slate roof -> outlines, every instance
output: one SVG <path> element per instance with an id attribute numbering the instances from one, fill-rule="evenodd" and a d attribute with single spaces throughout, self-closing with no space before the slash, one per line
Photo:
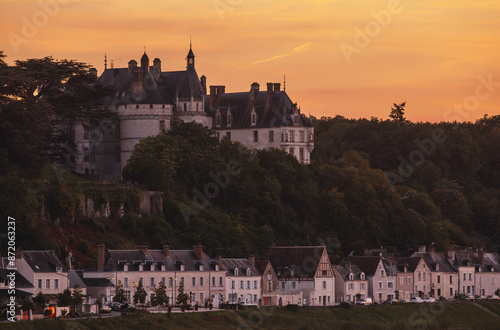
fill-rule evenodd
<path id="1" fill-rule="evenodd" d="M 421 256 L 424 260 L 429 268 L 433 271 L 446 272 L 452 273 L 457 271 L 453 265 L 448 259 L 448 256 L 446 252 L 434 252 L 432 257 L 432 254 L 427 252 L 416 252 L 411 255 L 414 256 Z M 438 263 L 439 267 L 437 268 Z"/>
<path id="2" fill-rule="evenodd" d="M 300 113 L 300 111 L 287 95 L 285 91 L 274 91 L 269 93 L 269 104 L 268 101 L 268 91 L 258 91 L 254 99 L 251 96 L 251 91 L 247 92 L 227 93 L 216 95 L 214 104 L 209 111 L 210 115 L 215 116 L 217 108 L 221 115 L 221 125 L 213 128 L 225 129 L 261 127 L 266 128 L 273 127 L 294 126 L 293 113 Z M 298 127 L 307 127 L 312 126 L 311 121 L 304 116 L 300 115 Z M 257 114 L 257 125 L 251 126 L 251 113 L 253 108 Z M 227 120 L 228 108 L 231 112 L 231 125 L 227 126 Z M 207 108 L 210 106 L 210 95 L 205 96 L 205 104 Z"/>
<path id="3" fill-rule="evenodd" d="M 29 282 L 26 278 L 19 273 L 20 272 L 15 271 L 15 276 L 16 288 L 33 288 L 34 286 L 33 284 Z M 6 276 L 10 274 L 11 274 L 12 270 L 6 269 L 0 269 L 0 282 L 4 282 L 6 279 L 10 279 Z"/>
<path id="4" fill-rule="evenodd" d="M 414 256 L 410 257 L 405 257 L 397 258 L 395 259 L 398 272 L 404 272 L 404 268 L 406 265 L 408 273 L 409 272 L 414 272 L 418 266 L 419 263 L 421 259 L 421 256 Z"/>
<path id="5" fill-rule="evenodd" d="M 80 276 L 77 271 L 73 270 L 69 270 L 68 273 L 69 282 L 70 288 L 74 288 L 75 284 L 78 284 L 80 288 L 86 288 L 86 286 L 84 282 Z"/>
<path id="6" fill-rule="evenodd" d="M 324 246 L 304 246 L 300 247 L 271 247 L 269 253 L 269 259 L 273 267 L 279 278 L 297 278 L 310 279 L 314 278 L 321 257 L 325 248 Z"/>
<path id="7" fill-rule="evenodd" d="M 351 259 L 351 264 L 353 265 L 357 265 L 364 273 L 365 271 L 366 276 L 373 276 L 375 273 L 381 259 L 379 256 L 352 256 Z"/>
<path id="8" fill-rule="evenodd" d="M 247 276 L 246 273 L 247 269 L 251 270 L 249 276 L 261 276 L 262 273 L 254 266 L 252 266 L 248 259 L 240 258 L 222 258 L 222 263 L 223 267 L 227 270 L 227 276 L 234 276 L 243 277 Z M 234 275 L 234 271 L 237 267 L 238 271 L 238 275 Z"/>
<path id="9" fill-rule="evenodd" d="M 261 275 L 262 274 L 266 271 L 267 265 L 271 262 L 268 260 L 264 260 L 266 261 L 256 261 L 255 263 L 255 267 Z"/>
<path id="10" fill-rule="evenodd" d="M 195 99 L 200 100 L 203 96 L 202 87 L 196 70 L 192 67 L 184 71 L 169 71 L 161 72 L 157 80 L 154 78 L 153 67 L 149 67 L 149 71 L 144 71 L 143 82 L 144 90 L 141 95 L 137 95 L 133 92 L 134 86 L 133 73 L 129 73 L 128 67 L 126 68 L 120 68 L 106 69 L 99 78 L 99 82 L 104 85 L 112 86 L 116 89 L 116 93 L 108 103 L 117 105 L 122 104 L 174 104 L 177 92 L 180 99 L 191 99 L 191 89 Z M 148 55 L 144 54 L 142 60 Z"/>
<path id="11" fill-rule="evenodd" d="M 106 252 L 104 272 L 123 271 L 125 264 L 128 264 L 128 271 L 139 271 L 139 265 L 143 263 L 143 271 L 149 271 L 152 264 L 157 264 L 157 271 L 164 264 L 166 271 L 179 271 L 181 263 L 185 267 L 185 271 L 198 271 L 201 263 L 203 266 L 203 270 L 215 270 L 215 265 L 217 261 L 208 257 L 204 252 L 202 260 L 199 260 L 197 256 L 193 250 L 170 250 L 168 257 L 163 250 L 158 250 L 148 249 L 147 254 L 138 248 L 137 250 L 109 250 Z M 97 260 L 86 270 L 89 271 L 97 271 Z"/>
<path id="12" fill-rule="evenodd" d="M 354 275 L 353 280 L 361 280 L 360 276 L 363 271 L 356 265 L 351 265 L 350 269 L 349 270 L 348 265 L 344 264 L 339 264 L 337 265 L 333 265 L 333 266 L 337 272 L 341 275 L 345 283 L 345 281 L 349 281 L 349 275 L 352 273 Z"/>
<path id="13" fill-rule="evenodd" d="M 87 287 L 114 287 L 114 286 L 110 279 L 102 278 L 84 278 L 82 279 L 86 286 Z"/>
<path id="14" fill-rule="evenodd" d="M 60 268 L 64 272 L 68 271 L 66 268 L 52 250 L 40 250 L 38 251 L 23 251 L 23 258 L 32 269 L 35 272 L 56 272 L 56 268 Z"/>

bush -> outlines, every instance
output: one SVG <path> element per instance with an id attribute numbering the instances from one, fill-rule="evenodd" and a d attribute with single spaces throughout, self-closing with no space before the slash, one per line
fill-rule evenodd
<path id="1" fill-rule="evenodd" d="M 338 305 L 342 308 L 349 309 L 351 308 L 351 304 L 350 304 L 346 302 L 342 302 Z"/>
<path id="2" fill-rule="evenodd" d="M 288 304 L 287 306 L 286 304 L 286 309 L 289 311 L 295 312 L 299 310 L 299 306 L 296 304 Z"/>

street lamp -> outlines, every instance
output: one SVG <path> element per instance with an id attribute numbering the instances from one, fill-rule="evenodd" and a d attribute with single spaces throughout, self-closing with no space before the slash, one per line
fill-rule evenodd
<path id="1" fill-rule="evenodd" d="M 232 279 L 229 277 L 228 276 L 228 280 L 230 280 L 231 287 L 232 291 L 231 296 L 231 302 L 234 303 L 234 287 Z"/>

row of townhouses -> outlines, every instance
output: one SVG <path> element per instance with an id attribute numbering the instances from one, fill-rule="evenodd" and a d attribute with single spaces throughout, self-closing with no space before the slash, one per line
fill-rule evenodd
<path id="1" fill-rule="evenodd" d="M 18 251 L 16 255 L 15 289 L 17 300 L 30 299 L 41 291 L 54 303 L 57 299 L 57 294 L 78 284 L 87 298 L 86 303 L 92 304 L 112 301 L 117 283 L 123 285 L 127 298 L 130 302 L 140 282 L 147 293 L 146 303 L 150 300 L 161 281 L 166 287 L 166 292 L 171 301 L 175 301 L 181 282 L 189 296 L 191 304 L 211 302 L 216 306 L 224 302 L 250 305 L 273 306 L 292 304 L 303 306 L 330 306 L 344 301 L 352 303 L 360 299 L 370 297 L 374 302 L 381 303 L 388 299 L 409 299 L 415 296 L 452 299 L 460 295 L 493 295 L 500 287 L 500 255 L 479 250 L 436 252 L 423 246 L 409 257 L 397 258 L 381 249 L 367 256 L 352 256 L 346 261 L 336 264 L 331 263 L 325 246 L 289 247 L 274 246 L 270 248 L 267 260 L 256 261 L 254 257 L 236 258 L 208 257 L 199 243 L 190 250 L 171 250 L 166 246 L 159 250 L 141 246 L 134 250 L 107 250 L 104 245 L 98 245 L 97 260 L 84 271 L 71 270 L 71 255 L 63 264 L 52 251 Z M 7 259 L 3 257 L 0 272 L 0 299 L 3 304 L 11 295 L 8 291 L 11 271 Z"/>

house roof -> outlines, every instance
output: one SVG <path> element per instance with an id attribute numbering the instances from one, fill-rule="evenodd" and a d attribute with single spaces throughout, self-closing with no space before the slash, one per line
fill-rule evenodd
<path id="1" fill-rule="evenodd" d="M 104 271 L 122 271 L 127 263 L 129 271 L 139 271 L 139 265 L 143 263 L 143 270 L 146 271 L 150 270 L 151 265 L 156 264 L 158 268 L 165 264 L 165 271 L 179 271 L 180 265 L 184 265 L 185 271 L 198 271 L 201 264 L 204 270 L 215 270 L 215 265 L 217 262 L 209 257 L 204 252 L 202 260 L 199 260 L 197 256 L 193 250 L 169 250 L 169 255 L 167 256 L 164 250 L 158 250 L 148 249 L 147 254 L 141 249 L 135 250 L 110 250 L 106 252 Z M 89 271 L 97 271 L 97 260 L 86 270 Z"/>
<path id="2" fill-rule="evenodd" d="M 86 286 L 84 282 L 77 271 L 73 270 L 69 270 L 68 273 L 69 282 L 70 288 L 74 288 L 76 284 L 78 284 L 80 288 L 86 288 Z"/>
<path id="3" fill-rule="evenodd" d="M 270 263 L 269 259 L 264 261 L 256 261 L 255 263 L 255 267 L 258 271 L 260 274 L 264 274 L 265 271 L 267 267 Z"/>
<path id="4" fill-rule="evenodd" d="M 349 280 L 348 276 L 352 273 L 354 275 L 353 280 L 361 280 L 360 274 L 364 272 L 356 265 L 351 264 L 350 269 L 349 269 L 347 264 L 341 263 L 343 264 L 333 265 L 333 267 L 341 276 L 344 281 L 344 282 Z"/>
<path id="5" fill-rule="evenodd" d="M 114 287 L 114 286 L 110 279 L 104 278 L 84 278 L 82 279 L 85 284 L 87 288 L 90 287 Z"/>
<path id="6" fill-rule="evenodd" d="M 414 272 L 418 266 L 419 263 L 422 258 L 420 257 L 422 256 L 414 256 L 410 257 L 406 257 L 398 258 L 395 259 L 398 272 L 403 272 L 405 266 L 407 267 L 407 271 L 412 272 Z"/>
<path id="7" fill-rule="evenodd" d="M 226 129 L 259 127 L 303 126 L 312 126 L 311 120 L 300 114 L 300 111 L 288 96 L 285 91 L 275 91 L 271 92 L 263 91 L 256 92 L 255 97 L 252 99 L 252 91 L 247 92 L 226 93 L 215 95 L 215 101 L 210 110 L 210 115 L 214 116 L 218 109 L 222 118 L 220 126 L 214 128 Z M 257 115 L 257 125 L 252 126 L 251 119 L 251 113 L 253 109 Z M 227 116 L 229 110 L 232 117 L 231 125 L 227 125 Z M 210 102 L 210 95 L 205 96 L 205 103 L 209 108 Z M 294 123 L 293 116 L 297 115 L 299 119 L 299 123 Z"/>
<path id="8" fill-rule="evenodd" d="M 448 256 L 446 252 L 435 252 L 431 253 L 427 252 L 416 252 L 411 255 L 414 256 L 421 256 L 424 260 L 429 268 L 433 271 L 448 272 L 456 272 L 456 270 L 452 263 L 448 260 Z"/>
<path id="9" fill-rule="evenodd" d="M 301 247 L 271 247 L 269 253 L 269 259 L 279 278 L 293 277 L 294 278 L 314 278 L 322 255 L 325 248 L 324 246 L 303 246 Z"/>
<path id="10" fill-rule="evenodd" d="M 250 272 L 249 276 L 261 276 L 262 273 L 246 259 L 242 258 L 222 258 L 222 263 L 223 267 L 227 270 L 227 275 L 233 276 L 244 277 L 246 276 L 247 268 Z M 238 269 L 238 275 L 234 275 L 234 269 Z"/>
<path id="11" fill-rule="evenodd" d="M 352 256 L 351 258 L 351 262 L 353 265 L 357 265 L 364 273 L 365 271 L 366 276 L 373 276 L 375 273 L 381 260 L 382 260 L 380 256 Z"/>
<path id="12" fill-rule="evenodd" d="M 16 288 L 33 288 L 34 286 L 33 284 L 29 282 L 26 278 L 16 271 L 14 271 L 15 273 L 15 284 Z M 0 282 L 4 282 L 6 279 L 10 279 L 7 276 L 14 270 L 4 269 L 0 269 Z"/>
<path id="13" fill-rule="evenodd" d="M 22 257 L 27 263 L 35 273 L 40 272 L 54 272 L 58 269 L 63 272 L 67 271 L 66 267 L 62 263 L 52 250 L 40 250 L 38 251 L 22 251 Z"/>

